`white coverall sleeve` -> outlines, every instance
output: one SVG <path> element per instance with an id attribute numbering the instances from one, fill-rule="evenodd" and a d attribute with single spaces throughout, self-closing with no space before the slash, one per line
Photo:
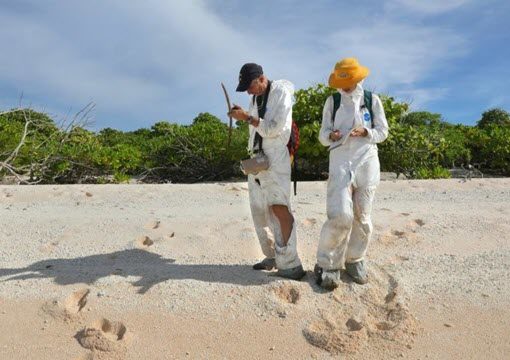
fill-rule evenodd
<path id="1" fill-rule="evenodd" d="M 260 119 L 259 125 L 256 127 L 256 131 L 263 137 L 275 137 L 279 136 L 285 126 L 286 122 L 292 111 L 292 94 L 284 89 L 276 89 L 270 102 L 272 103 L 267 106 L 275 109 L 272 113 L 272 118 Z"/>
<path id="2" fill-rule="evenodd" d="M 367 137 L 370 142 L 371 143 L 375 144 L 383 142 L 387 138 L 388 134 L 388 125 L 384 110 L 382 103 L 380 99 L 377 95 L 373 94 L 372 101 L 372 110 L 374 117 L 374 127 L 370 129 L 367 128 L 368 133 Z"/>
<path id="3" fill-rule="evenodd" d="M 329 96 L 326 101 L 323 110 L 322 122 L 321 127 L 319 134 L 319 139 L 321 143 L 325 146 L 329 146 L 334 142 L 330 140 L 329 136 L 333 129 L 332 115 L 333 109 L 333 96 Z"/>

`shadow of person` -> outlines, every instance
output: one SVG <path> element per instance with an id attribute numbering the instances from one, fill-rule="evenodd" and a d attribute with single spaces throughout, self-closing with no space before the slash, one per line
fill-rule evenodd
<path id="1" fill-rule="evenodd" d="M 24 268 L 0 268 L 0 278 L 7 277 L 4 281 L 22 280 L 44 278 L 53 278 L 54 282 L 61 285 L 67 285 L 81 283 L 92 284 L 98 280 L 113 275 L 128 277 L 137 277 L 140 278 L 130 284 L 138 288 L 137 292 L 142 294 L 147 292 L 154 285 L 170 280 L 180 280 L 191 279 L 204 282 L 226 283 L 245 286 L 267 284 L 279 278 L 270 276 L 266 273 L 253 270 L 251 266 L 245 265 L 186 264 L 177 264 L 175 260 L 161 257 L 161 255 L 139 249 L 130 249 L 115 252 L 68 259 L 55 258 L 36 262 Z"/>

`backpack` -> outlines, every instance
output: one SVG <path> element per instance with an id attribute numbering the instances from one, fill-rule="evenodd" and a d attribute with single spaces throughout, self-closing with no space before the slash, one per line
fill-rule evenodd
<path id="1" fill-rule="evenodd" d="M 300 143 L 299 133 L 299 129 L 294 119 L 292 121 L 290 137 L 287 146 L 291 160 L 293 180 L 294 186 L 294 195 L 298 194 L 297 193 L 297 181 L 296 177 L 297 171 L 297 151 L 299 147 Z M 269 81 L 266 91 L 263 98 L 254 96 L 252 100 L 254 105 L 256 104 L 258 109 L 258 114 L 260 118 L 264 118 L 267 106 L 267 102 L 269 93 L 271 86 L 271 81 Z M 262 138 L 258 132 L 256 132 L 254 140 L 254 150 L 258 145 L 259 149 L 253 151 L 257 152 L 262 150 Z"/>
<path id="2" fill-rule="evenodd" d="M 372 107 L 372 92 L 368 91 L 369 90 L 364 90 L 364 103 L 361 107 L 360 110 L 364 108 L 367 108 L 370 114 L 371 120 L 371 128 L 374 128 L 374 123 L 373 119 L 374 119 Z M 333 95 L 333 106 L 332 118 L 331 120 L 333 125 L 334 123 L 336 113 L 340 106 L 341 102 L 341 93 L 336 91 Z"/>

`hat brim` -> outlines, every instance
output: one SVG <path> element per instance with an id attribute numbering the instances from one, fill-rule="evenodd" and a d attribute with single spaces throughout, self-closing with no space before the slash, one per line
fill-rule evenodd
<path id="1" fill-rule="evenodd" d="M 330 87 L 338 89 L 344 89 L 349 88 L 355 85 L 367 77 L 369 73 L 369 69 L 365 67 L 360 66 L 350 77 L 346 78 L 341 78 L 337 76 L 335 71 L 331 73 L 328 82 Z"/>

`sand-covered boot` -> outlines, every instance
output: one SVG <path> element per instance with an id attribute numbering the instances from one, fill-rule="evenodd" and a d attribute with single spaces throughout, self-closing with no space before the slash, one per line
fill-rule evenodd
<path id="1" fill-rule="evenodd" d="M 339 285 L 341 281 L 340 271 L 338 270 L 333 270 L 329 271 L 323 270 L 321 276 L 321 282 L 320 286 L 325 289 L 329 291 L 336 289 Z"/>
<path id="2" fill-rule="evenodd" d="M 361 284 L 366 284 L 368 281 L 368 275 L 366 270 L 365 263 L 364 261 L 358 261 L 360 262 L 350 263 L 346 263 L 346 271 L 356 283 Z"/>
<path id="3" fill-rule="evenodd" d="M 327 290 L 331 291 L 338 287 L 341 280 L 340 275 L 340 271 L 336 270 L 330 271 L 324 271 L 317 263 L 314 268 L 314 272 L 316 279 L 316 283 L 320 286 Z"/>

